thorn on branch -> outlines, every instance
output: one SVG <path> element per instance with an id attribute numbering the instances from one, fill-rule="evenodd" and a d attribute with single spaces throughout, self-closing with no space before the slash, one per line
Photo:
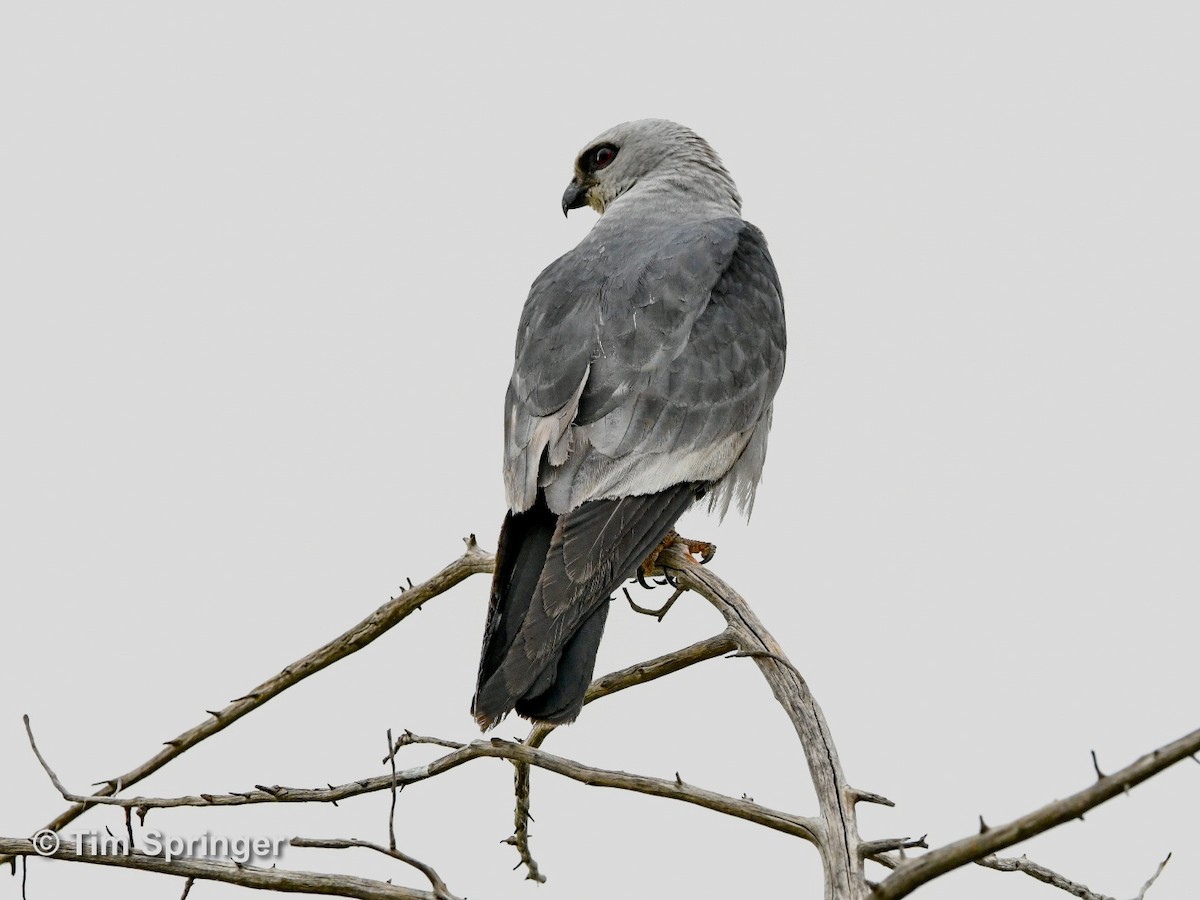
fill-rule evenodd
<path id="1" fill-rule="evenodd" d="M 676 785 L 681 786 L 683 785 L 683 782 L 678 771 L 676 771 L 675 775 L 675 779 Z"/>
<path id="2" fill-rule="evenodd" d="M 979 815 L 979 833 L 983 834 L 989 831 L 989 827 L 986 823 L 982 815 Z"/>
<path id="3" fill-rule="evenodd" d="M 1099 767 L 1096 752 L 1093 750 L 1090 751 L 1092 763 L 1098 780 L 1103 780 L 1106 776 Z"/>

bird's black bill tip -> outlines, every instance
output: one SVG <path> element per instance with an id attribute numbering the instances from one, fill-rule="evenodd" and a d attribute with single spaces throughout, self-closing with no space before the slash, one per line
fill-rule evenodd
<path id="1" fill-rule="evenodd" d="M 563 195 L 562 200 L 562 210 L 565 218 L 570 210 L 579 208 L 587 204 L 587 191 L 585 186 L 576 180 L 572 180 Z"/>

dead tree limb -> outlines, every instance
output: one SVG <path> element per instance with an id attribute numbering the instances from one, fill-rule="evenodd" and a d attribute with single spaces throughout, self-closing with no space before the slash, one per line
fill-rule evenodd
<path id="1" fill-rule="evenodd" d="M 1055 801 L 1008 823 L 959 840 L 902 863 L 874 891 L 874 900 L 898 900 L 934 878 L 968 863 L 975 861 L 1074 819 L 1200 750 L 1200 729 L 1144 755 L 1118 772 L 1099 778 L 1094 784 L 1064 799 Z"/>
<path id="2" fill-rule="evenodd" d="M 472 535 L 465 540 L 467 547 L 465 553 L 431 578 L 402 592 L 343 634 L 282 669 L 279 673 L 217 711 L 210 711 L 207 720 L 165 742 L 164 748 L 142 764 L 119 776 L 100 782 L 94 797 L 112 796 L 154 773 L 192 747 L 200 743 L 311 675 L 367 646 L 429 600 L 447 591 L 472 574 L 492 571 L 494 556 L 480 549 Z M 58 831 L 82 814 L 88 806 L 82 802 L 75 803 L 44 826 L 48 830 Z M 0 849 L 0 865 L 13 860 L 12 855 Z"/>
<path id="3" fill-rule="evenodd" d="M 738 592 L 675 545 L 659 556 L 659 565 L 672 570 L 680 584 L 701 594 L 721 613 L 738 644 L 739 652 L 753 659 L 789 718 L 800 740 L 817 796 L 820 812 L 816 843 L 820 849 L 825 878 L 825 897 L 829 900 L 859 900 L 867 893 L 854 804 L 864 797 L 846 782 L 828 725 L 806 682 L 778 644 Z"/>
<path id="4" fill-rule="evenodd" d="M 350 875 L 295 871 L 277 868 L 266 868 L 202 859 L 183 858 L 168 860 L 136 850 L 120 854 L 102 854 L 83 852 L 73 843 L 63 841 L 53 854 L 38 853 L 32 840 L 0 837 L 0 852 L 10 859 L 18 856 L 50 859 L 137 870 L 175 876 L 191 880 L 210 880 L 253 889 L 354 898 L 361 900 L 442 900 L 434 893 Z"/>
<path id="5" fill-rule="evenodd" d="M 424 603 L 472 574 L 491 571 L 494 557 L 480 550 L 471 538 L 466 553 L 427 582 L 414 586 L 351 629 L 167 744 L 167 748 L 127 774 L 105 782 L 94 795 L 69 793 L 39 750 L 27 719 L 30 744 L 51 781 L 72 806 L 48 827 L 54 832 L 94 804 L 123 807 L 132 845 L 131 813 L 176 806 L 218 806 L 289 802 L 329 802 L 381 790 L 397 791 L 398 787 L 431 778 L 479 758 L 505 759 L 516 767 L 515 843 L 532 879 L 542 880 L 528 847 L 529 768 L 542 768 L 590 785 L 633 791 L 695 804 L 804 839 L 817 847 L 823 864 L 826 900 L 898 900 L 939 875 L 971 862 L 1003 871 L 1021 871 L 1087 900 L 1104 897 L 1027 860 L 999 859 L 995 852 L 1071 820 L 1200 750 L 1200 729 L 1160 748 L 1109 776 L 1096 767 L 1097 783 L 1063 800 L 1056 801 L 998 828 L 982 827 L 981 832 L 913 858 L 904 851 L 926 846 L 924 837 L 864 841 L 858 835 L 855 808 L 859 801 L 894 805 L 883 796 L 851 787 L 843 774 L 830 730 L 802 675 L 736 590 L 675 546 L 658 559 L 678 592 L 692 589 L 706 598 L 725 618 L 726 630 L 712 638 L 598 679 L 588 690 L 588 702 L 719 656 L 753 659 L 799 736 L 818 799 L 819 815 L 810 818 L 764 807 L 745 797 L 738 799 L 673 780 L 597 768 L 545 752 L 539 746 L 554 729 L 536 725 L 523 743 L 493 739 L 464 743 L 405 732 L 389 746 L 390 773 L 324 789 L 257 785 L 253 791 L 162 798 L 113 796 L 316 671 L 364 647 Z M 372 849 L 419 868 L 432 882 L 433 894 L 367 880 L 190 859 L 169 860 L 135 851 L 122 856 L 88 854 L 67 843 L 48 855 L 55 859 L 144 869 L 186 878 L 216 880 L 254 888 L 355 897 L 413 897 L 453 900 L 437 873 L 395 849 L 351 839 L 296 839 L 295 846 Z M 396 770 L 395 755 L 400 748 L 415 743 L 438 745 L 450 751 L 424 765 Z M 33 841 L 0 837 L 0 862 L 37 853 Z M 893 870 L 879 885 L 870 885 L 862 869 L 868 858 Z M 1161 872 L 1166 860 L 1141 890 L 1140 900 Z"/>

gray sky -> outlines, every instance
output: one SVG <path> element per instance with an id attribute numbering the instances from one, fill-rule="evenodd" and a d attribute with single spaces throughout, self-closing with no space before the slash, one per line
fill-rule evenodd
<path id="1" fill-rule="evenodd" d="M 810 682 L 831 724 L 850 783 L 892 797 L 898 808 L 862 810 L 864 836 L 922 835 L 942 844 L 1088 785 L 1093 748 L 1108 771 L 1200 725 L 1196 667 L 1200 475 L 1197 83 L 1200 12 L 1190 3 L 802 4 L 788 14 L 762 4 L 466 6 L 282 3 L 5 4 L 0 14 L 0 289 L 2 645 L 0 660 L 0 835 L 28 835 L 63 806 L 26 747 L 19 716 L 30 713 L 45 754 L 75 790 L 133 767 L 164 741 L 369 613 L 408 576 L 419 581 L 455 557 L 470 530 L 490 549 L 503 514 L 500 411 L 519 311 L 531 279 L 591 227 L 592 213 L 558 211 L 576 150 L 612 123 L 654 114 L 690 124 L 721 152 L 778 262 L 789 308 L 790 358 L 753 522 L 688 517 L 687 532 L 719 542 L 718 572 L 743 592 Z M 814 897 L 820 870 L 808 844 L 667 801 L 600 791 L 535 772 L 533 848 L 550 880 L 539 888 L 511 871 L 511 767 L 484 760 L 403 793 L 396 817 L 401 847 L 436 866 L 457 894 L 478 898 L 723 895 L 768 891 Z M 378 772 L 387 727 L 466 740 L 487 583 L 476 577 L 358 655 L 307 681 L 142 784 L 138 792 L 162 794 L 340 782 Z M 815 809 L 799 746 L 751 662 L 722 660 L 592 706 L 546 748 L 594 764 L 684 780 L 806 814 Z M 1200 878 L 1199 767 L 1189 763 L 1018 851 L 1102 892 L 1132 897 L 1168 850 L 1176 853 L 1151 897 L 1191 897 Z M 388 798 L 378 795 L 332 807 L 157 813 L 148 821 L 167 832 L 385 837 Z M 716 613 L 689 598 L 660 625 L 614 606 L 598 667 L 607 671 L 720 631 Z M 29 896 L 177 896 L 179 885 L 157 876 L 33 862 Z M 1046 898 L 1052 890 L 1024 877 L 970 869 L 923 889 L 923 897 Z M 282 863 L 419 883 L 419 876 L 365 854 L 290 851 Z M 234 897 L 233 889 L 200 883 L 192 898 Z M 77 822 L 79 830 L 120 821 L 101 811 Z M 19 896 L 19 881 L 0 879 L 0 897 Z"/>

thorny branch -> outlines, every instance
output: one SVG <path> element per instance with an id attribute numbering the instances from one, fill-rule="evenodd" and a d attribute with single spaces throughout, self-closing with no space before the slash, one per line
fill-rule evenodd
<path id="1" fill-rule="evenodd" d="M 280 672 L 219 710 L 209 712 L 207 720 L 166 742 L 164 748 L 148 760 L 124 774 L 101 782 L 97 797 L 109 797 L 149 776 L 194 746 L 200 743 L 311 675 L 367 646 L 429 600 L 447 591 L 469 576 L 493 570 L 493 555 L 481 550 L 472 534 L 465 541 L 467 548 L 462 555 L 428 580 L 404 590 L 346 632 L 300 659 L 284 667 Z M 73 805 L 49 822 L 44 828 L 57 832 L 83 813 L 87 807 L 83 802 L 73 800 Z M 14 856 L 0 849 L 0 866 L 12 860 Z"/>
<path id="2" fill-rule="evenodd" d="M 1061 800 L 1057 800 L 1008 823 L 959 840 L 903 863 L 874 889 L 874 900 L 898 900 L 933 878 L 1072 820 L 1200 750 L 1200 728 L 1147 754 L 1115 773 L 1101 777 L 1092 785 Z"/>
<path id="3" fill-rule="evenodd" d="M 367 645 L 423 604 L 473 574 L 492 571 L 493 557 L 479 549 L 471 537 L 465 554 L 432 578 L 403 592 L 344 634 L 305 657 L 171 741 L 154 757 L 122 776 L 105 781 L 94 795 L 69 793 L 40 752 L 26 716 L 30 745 L 54 786 L 73 805 L 47 826 L 56 831 L 92 805 L 123 807 L 130 832 L 132 810 L 143 819 L 149 809 L 177 806 L 217 806 L 288 802 L 331 802 L 376 791 L 398 789 L 480 758 L 506 759 L 516 767 L 515 834 L 507 840 L 517 847 L 531 879 L 544 880 L 528 850 L 529 767 L 542 768 L 587 784 L 639 792 L 692 803 L 796 836 L 817 846 L 825 869 L 825 897 L 852 900 L 897 900 L 932 878 L 970 862 L 1002 871 L 1022 871 L 1085 900 L 1110 900 L 1027 859 L 1001 859 L 996 851 L 1068 821 L 1200 750 L 1200 730 L 1148 754 L 1113 775 L 1104 775 L 1093 759 L 1098 779 L 1091 787 L 997 828 L 992 828 L 913 858 L 904 851 L 927 847 L 924 837 L 862 841 L 857 832 L 854 807 L 861 801 L 893 806 L 885 797 L 849 786 L 843 775 L 829 729 L 802 675 L 736 591 L 675 547 L 659 559 L 677 593 L 691 589 L 708 599 L 726 620 L 726 630 L 715 637 L 598 679 L 589 688 L 586 703 L 718 656 L 753 659 L 792 722 L 804 750 L 818 798 L 820 815 L 809 818 L 760 806 L 747 798 L 735 799 L 681 782 L 595 768 L 541 751 L 540 746 L 554 728 L 536 725 L 523 742 L 477 740 L 467 744 L 405 732 L 394 742 L 389 735 L 389 773 L 323 789 L 257 785 L 253 791 L 166 798 L 113 796 L 308 676 Z M 123 856 L 90 856 L 68 842 L 52 858 L 154 871 L 186 878 L 185 897 L 195 879 L 222 881 L 250 888 L 356 897 L 454 899 L 434 869 L 396 850 L 391 815 L 388 847 L 357 840 L 296 838 L 294 847 L 367 848 L 418 868 L 431 882 L 433 893 L 352 877 L 269 869 L 203 860 L 167 860 L 135 851 Z M 397 770 L 394 756 L 401 747 L 416 743 L 438 745 L 451 751 L 425 765 Z M 0 837 L 0 863 L 35 853 L 31 840 Z M 894 870 L 881 884 L 867 883 L 861 866 L 868 859 Z M 1166 864 L 1165 859 L 1137 897 L 1142 900 Z M 640 610 L 660 618 L 666 610 Z"/>
<path id="4" fill-rule="evenodd" d="M 813 820 L 768 808 L 746 800 L 731 797 L 680 782 L 588 766 L 520 743 L 495 738 L 457 745 L 454 750 L 426 764 L 325 789 L 306 789 L 259 786 L 251 792 L 167 798 L 99 798 L 97 802 L 136 809 L 140 815 L 151 809 L 186 806 L 237 806 L 258 803 L 295 803 L 330 802 L 427 780 L 476 759 L 487 758 L 505 759 L 548 770 L 583 783 L 680 800 L 717 811 L 815 842 Z M 407 744 L 434 744 L 442 746 L 452 743 L 439 738 L 427 738 L 407 733 Z"/>
<path id="5" fill-rule="evenodd" d="M 81 848 L 70 842 L 63 841 L 57 851 L 45 858 L 145 871 L 180 877 L 191 880 L 210 880 L 254 889 L 355 898 L 362 900 L 446 900 L 433 893 L 349 875 L 294 871 L 276 868 L 266 868 L 202 859 L 180 858 L 167 861 L 164 857 L 149 855 L 137 850 L 122 854 L 102 854 L 81 852 Z M 0 851 L 10 858 L 40 856 L 30 839 L 0 837 Z"/>

